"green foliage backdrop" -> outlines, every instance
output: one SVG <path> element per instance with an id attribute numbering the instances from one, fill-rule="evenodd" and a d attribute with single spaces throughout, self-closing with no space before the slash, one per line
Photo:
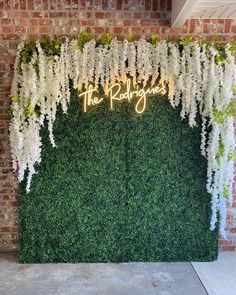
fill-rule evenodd
<path id="1" fill-rule="evenodd" d="M 33 177 L 31 192 L 27 194 L 24 188 L 25 184 L 21 184 L 20 205 L 20 258 L 23 263 L 40 262 L 114 262 L 137 261 L 203 261 L 216 259 L 218 250 L 218 233 L 209 231 L 210 211 L 210 196 L 206 191 L 206 161 L 200 154 L 200 128 L 189 129 L 188 123 L 180 120 L 179 109 L 173 110 L 166 98 L 157 97 L 149 98 L 147 104 L 147 110 L 141 115 L 134 114 L 134 106 L 125 104 L 118 105 L 113 112 L 104 107 L 96 108 L 84 114 L 76 93 L 73 91 L 68 115 L 60 113 L 57 117 L 54 127 L 57 148 L 52 148 L 48 140 L 48 135 L 46 126 L 43 131 L 43 161 L 37 168 L 37 174 Z"/>

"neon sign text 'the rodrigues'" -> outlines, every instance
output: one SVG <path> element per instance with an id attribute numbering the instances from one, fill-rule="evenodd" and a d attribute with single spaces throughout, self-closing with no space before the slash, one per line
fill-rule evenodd
<path id="1" fill-rule="evenodd" d="M 117 102 L 126 100 L 126 101 L 130 102 L 135 99 L 135 109 L 136 113 L 140 114 L 144 112 L 146 108 L 147 98 L 148 95 L 156 95 L 154 94 L 164 95 L 167 93 L 166 86 L 162 84 L 147 88 L 139 88 L 139 84 L 133 89 L 131 91 L 131 81 L 132 80 L 128 79 L 125 86 L 124 92 L 120 83 L 116 83 L 111 85 L 108 89 L 107 93 L 110 101 L 110 107 L 113 111 L 114 107 L 114 103 Z M 89 108 L 101 104 L 105 99 L 105 97 L 98 97 L 94 94 L 99 92 L 90 84 L 87 90 L 83 92 L 78 96 L 83 98 L 83 112 L 87 112 Z"/>

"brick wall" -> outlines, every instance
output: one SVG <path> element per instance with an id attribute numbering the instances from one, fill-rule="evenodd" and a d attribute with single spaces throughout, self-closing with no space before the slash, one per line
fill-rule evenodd
<path id="1" fill-rule="evenodd" d="M 209 39 L 214 35 L 219 35 L 221 41 L 236 40 L 236 20 L 187 20 L 182 29 L 170 29 L 170 21 L 171 1 L 167 0 L 101 0 L 69 0 L 65 1 L 59 0 L 22 0 L 18 1 L 0 0 L 0 113 L 0 250 L 7 250 L 16 249 L 18 245 L 18 206 L 17 202 L 18 188 L 15 177 L 12 170 L 8 136 L 8 123 L 7 114 L 10 104 L 9 95 L 13 72 L 13 65 L 17 46 L 20 41 L 35 37 L 45 36 L 62 38 L 68 35 L 77 35 L 82 29 L 89 30 L 97 35 L 107 32 L 111 33 L 121 38 L 129 31 L 138 36 L 146 36 L 152 34 L 158 34 L 162 39 L 169 36 L 174 40 L 190 34 L 198 38 Z M 227 251 L 236 251 L 236 196 L 234 199 L 233 208 L 228 209 L 227 221 L 228 225 L 229 239 L 225 241 L 220 240 L 220 248 Z"/>

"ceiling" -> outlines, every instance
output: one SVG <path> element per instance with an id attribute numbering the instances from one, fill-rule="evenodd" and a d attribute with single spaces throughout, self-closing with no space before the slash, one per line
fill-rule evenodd
<path id="1" fill-rule="evenodd" d="M 193 10 L 191 14 L 191 18 L 221 18 L 225 19 L 232 18 L 236 18 L 236 1 L 228 0 L 215 1 L 211 1 L 207 0 L 209 1 L 196 1 L 196 5 L 193 8 Z"/>
<path id="2" fill-rule="evenodd" d="M 190 18 L 199 19 L 203 18 L 206 19 L 236 19 L 236 0 L 223 0 L 219 1 L 211 0 L 206 1 L 204 0 L 172 0 L 172 27 L 180 27 L 184 24 L 185 20 Z"/>

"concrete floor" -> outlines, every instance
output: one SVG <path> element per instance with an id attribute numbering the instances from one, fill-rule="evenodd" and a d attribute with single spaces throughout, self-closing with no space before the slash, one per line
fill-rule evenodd
<path id="1" fill-rule="evenodd" d="M 165 295 L 236 295 L 236 275 L 235 271 L 236 263 L 236 255 L 232 256 L 225 253 L 221 254 L 218 262 L 208 263 L 167 263 L 133 263 L 109 264 L 19 264 L 16 255 L 12 254 L 0 254 L 0 295 L 52 295 L 56 294 L 60 295 L 136 295 L 152 295 L 152 294 Z"/>
<path id="2" fill-rule="evenodd" d="M 236 252 L 232 253 L 222 252 L 219 256 L 218 260 L 214 262 L 210 263 L 192 263 L 192 264 L 200 279 L 202 283 L 205 287 L 209 295 L 236 295 Z"/>

